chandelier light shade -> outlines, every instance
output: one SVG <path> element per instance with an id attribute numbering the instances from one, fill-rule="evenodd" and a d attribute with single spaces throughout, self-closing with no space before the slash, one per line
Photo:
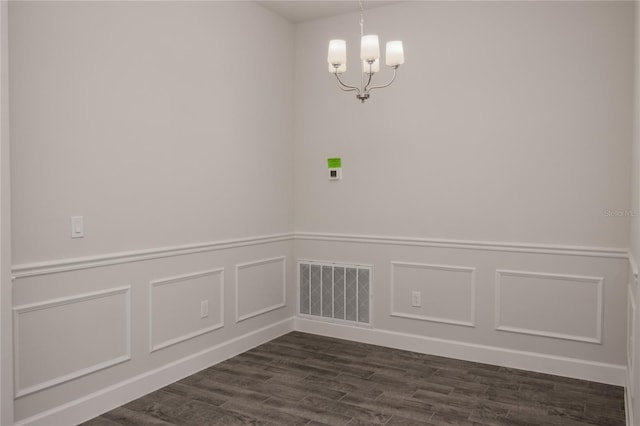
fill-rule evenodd
<path id="1" fill-rule="evenodd" d="M 404 64 L 404 53 L 403 48 L 402 41 L 391 41 L 386 43 L 386 66 L 398 66 Z"/>
<path id="2" fill-rule="evenodd" d="M 347 71 L 347 60 L 346 41 L 338 39 L 330 40 L 327 59 L 329 72 L 335 75 L 340 89 L 344 91 L 356 91 L 356 96 L 362 103 L 370 97 L 370 90 L 387 87 L 392 84 L 395 80 L 398 67 L 404 63 L 404 53 L 402 41 L 390 41 L 386 43 L 385 64 L 393 69 L 393 77 L 388 83 L 377 86 L 372 86 L 372 80 L 374 75 L 380 71 L 380 53 L 379 40 L 377 35 L 364 35 L 364 12 L 362 0 L 360 3 L 361 15 L 360 24 L 361 46 L 360 54 L 361 64 L 361 82 L 360 86 L 353 86 L 344 83 L 340 76 Z"/>
<path id="3" fill-rule="evenodd" d="M 380 58 L 380 54 L 378 36 L 376 35 L 364 35 L 361 39 L 361 59 L 367 61 L 374 61 Z"/>
<path id="4" fill-rule="evenodd" d="M 346 40 L 331 40 L 329 45 L 329 49 L 328 60 L 330 64 L 338 64 L 338 66 L 344 66 L 346 71 Z"/>

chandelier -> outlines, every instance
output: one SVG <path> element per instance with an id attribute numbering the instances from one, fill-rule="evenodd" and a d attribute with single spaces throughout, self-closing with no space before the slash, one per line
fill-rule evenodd
<path id="1" fill-rule="evenodd" d="M 380 53 L 378 35 L 364 35 L 364 12 L 363 1 L 360 0 L 360 25 L 361 47 L 360 57 L 361 61 L 361 81 L 359 86 L 354 86 L 344 83 L 340 75 L 346 72 L 346 41 L 337 39 L 330 40 L 329 44 L 328 55 L 329 72 L 335 75 L 340 89 L 344 91 L 356 91 L 356 96 L 362 103 L 370 97 L 370 92 L 375 89 L 384 88 L 392 84 L 395 80 L 398 67 L 404 63 L 404 55 L 402 41 L 390 41 L 386 43 L 386 48 L 385 63 L 393 69 L 393 76 L 389 82 L 385 84 L 376 86 L 372 84 L 372 80 L 375 73 L 379 72 L 380 68 Z"/>

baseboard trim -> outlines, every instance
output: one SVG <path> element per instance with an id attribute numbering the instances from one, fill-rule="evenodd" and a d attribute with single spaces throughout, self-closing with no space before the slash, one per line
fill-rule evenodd
<path id="1" fill-rule="evenodd" d="M 626 387 L 625 385 L 624 396 L 625 409 L 626 425 L 629 426 L 635 426 L 634 420 L 633 407 L 633 399 L 631 398 L 630 391 L 628 385 L 628 381 Z"/>
<path id="2" fill-rule="evenodd" d="M 292 317 L 221 343 L 210 348 L 175 361 L 159 368 L 142 374 L 83 397 L 63 405 L 22 420 L 15 423 L 16 426 L 66 424 L 77 424 L 88 420 L 104 412 L 108 411 L 190 375 L 244 352 L 294 330 L 295 321 Z"/>
<path id="3" fill-rule="evenodd" d="M 608 364 L 564 357 L 508 349 L 416 335 L 412 334 L 376 329 L 355 328 L 344 325 L 311 320 L 297 317 L 295 323 L 295 329 L 299 331 L 399 349 L 507 367 L 621 386 L 625 385 L 626 368 L 622 365 Z"/>

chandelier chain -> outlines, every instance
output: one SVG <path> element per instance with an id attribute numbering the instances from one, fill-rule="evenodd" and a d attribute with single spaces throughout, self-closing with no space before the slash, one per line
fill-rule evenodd
<path id="1" fill-rule="evenodd" d="M 364 9 L 363 0 L 359 0 L 360 10 L 360 34 L 361 40 L 364 35 Z M 360 86 L 362 89 L 363 92 L 364 91 L 364 87 L 365 71 L 364 64 L 361 60 L 360 64 L 361 72 L 361 79 Z M 362 93 L 358 89 L 358 94 Z"/>
<path id="2" fill-rule="evenodd" d="M 360 36 L 362 37 L 364 34 L 364 7 L 363 0 L 359 0 L 360 10 Z"/>

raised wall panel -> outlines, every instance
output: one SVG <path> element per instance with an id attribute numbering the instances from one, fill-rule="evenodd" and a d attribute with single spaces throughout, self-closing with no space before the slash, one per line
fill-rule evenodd
<path id="1" fill-rule="evenodd" d="M 117 364 L 130 359 L 130 285 L 101 291 L 14 307 L 14 323 L 15 385 L 16 397 L 21 397 L 68 381 Z"/>
<path id="2" fill-rule="evenodd" d="M 475 268 L 444 265 L 439 265 L 403 262 L 391 262 L 391 316 L 473 327 L 475 322 Z M 421 307 L 412 307 L 412 294 L 415 290 L 421 293 Z"/>
<path id="3" fill-rule="evenodd" d="M 495 284 L 495 326 L 496 330 L 592 343 L 602 343 L 603 288 L 604 278 L 517 271 L 497 270 Z"/>
<path id="4" fill-rule="evenodd" d="M 286 306 L 286 257 L 273 258 L 240 264 L 236 265 L 236 323 Z"/>
<path id="5" fill-rule="evenodd" d="M 224 327 L 224 276 L 223 268 L 215 269 L 152 281 L 149 288 L 150 340 L 150 352 L 156 351 L 215 330 Z M 201 303 L 206 300 L 208 304 L 208 316 L 201 318 Z"/>

